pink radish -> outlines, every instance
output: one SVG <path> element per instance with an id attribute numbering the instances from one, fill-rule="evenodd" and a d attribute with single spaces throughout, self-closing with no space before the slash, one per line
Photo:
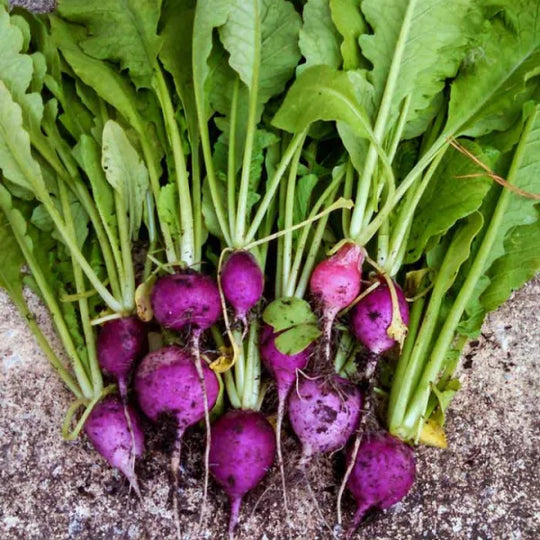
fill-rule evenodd
<path id="1" fill-rule="evenodd" d="M 258 485 L 271 467 L 275 457 L 276 449 L 276 442 L 273 428 L 261 413 L 248 410 L 234 410 L 228 412 L 214 423 L 212 427 L 212 441 L 210 451 L 210 471 L 229 497 L 231 507 L 228 533 L 231 540 L 238 520 L 242 500 L 246 493 Z"/>
<path id="2" fill-rule="evenodd" d="M 310 281 L 310 292 L 321 305 L 323 318 L 323 333 L 325 352 L 323 360 L 326 365 L 330 363 L 331 347 L 331 336 L 333 323 L 339 311 L 351 304 L 359 294 L 361 288 L 362 266 L 365 257 L 363 249 L 355 243 L 347 242 L 341 246 L 336 253 L 318 264 L 312 274 Z"/>

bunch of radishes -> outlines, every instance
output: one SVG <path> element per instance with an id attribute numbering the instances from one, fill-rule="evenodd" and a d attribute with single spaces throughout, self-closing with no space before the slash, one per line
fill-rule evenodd
<path id="1" fill-rule="evenodd" d="M 540 116 L 534 76 L 523 71 L 521 51 L 535 50 L 537 28 L 520 29 L 536 19 L 523 1 L 478 14 L 443 2 L 426 9 L 387 3 L 389 26 L 371 2 L 261 0 L 253 2 L 215 0 L 202 2 L 106 0 L 100 8 L 78 0 L 60 0 L 58 13 L 39 19 L 25 12 L 11 14 L 0 0 L 0 33 L 10 43 L 0 51 L 0 237 L 5 252 L 0 280 L 74 398 L 64 423 L 63 436 L 73 439 L 83 430 L 99 453 L 122 472 L 142 499 L 134 464 L 145 450 L 141 413 L 154 423 L 171 417 L 177 429 L 170 465 L 175 492 L 180 484 L 181 441 L 187 429 L 205 420 L 203 519 L 210 473 L 231 499 L 229 534 L 232 538 L 244 495 L 260 482 L 276 460 L 281 478 L 285 516 L 290 516 L 282 435 L 286 414 L 302 448 L 296 468 L 304 474 L 316 455 L 344 451 L 347 466 L 337 498 L 337 521 L 341 525 L 341 499 L 346 486 L 358 502 L 350 534 L 371 508 L 385 509 L 407 495 L 415 477 L 414 443 L 445 446 L 444 413 L 459 384 L 454 374 L 461 349 L 485 316 L 537 270 L 538 259 L 530 256 L 536 223 Z M 66 355 L 58 355 L 33 319 L 22 291 L 29 285 L 47 306 Z M 409 34 L 436 21 L 447 25 L 435 50 Z M 276 427 L 261 410 L 272 378 L 277 396 Z M 502 42 L 518 64 L 499 63 L 488 45 Z M 492 106 L 505 98 L 511 112 L 494 116 Z M 382 61 L 394 33 L 396 57 Z M 506 99 L 509 77 L 516 96 Z M 385 48 L 376 44 L 383 32 Z M 409 81 L 423 82 L 419 91 Z"/>

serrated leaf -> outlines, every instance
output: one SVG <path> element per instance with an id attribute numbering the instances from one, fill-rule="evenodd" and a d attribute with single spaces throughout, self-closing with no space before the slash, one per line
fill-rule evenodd
<path id="1" fill-rule="evenodd" d="M 241 0 L 230 0 L 227 22 L 219 30 L 222 43 L 229 54 L 229 63 L 251 92 L 257 92 L 258 103 L 264 104 L 273 96 L 283 91 L 286 83 L 292 75 L 300 56 L 298 45 L 298 34 L 300 27 L 300 18 L 291 3 L 283 0 L 256 0 L 248 2 Z"/>
<path id="2" fill-rule="evenodd" d="M 359 36 L 367 32 L 367 25 L 360 8 L 361 0 L 329 0 L 332 19 L 336 28 L 343 38 L 340 48 L 343 61 L 343 68 L 347 70 L 367 67 L 367 62 L 362 56 L 359 44 Z"/>
<path id="3" fill-rule="evenodd" d="M 299 43 L 302 54 L 306 61 L 298 67 L 299 74 L 306 67 L 317 65 L 327 65 L 338 69 L 342 63 L 340 47 L 340 36 L 333 22 L 330 7 L 328 0 L 308 0 L 304 6 L 303 13 L 303 25 L 299 35 Z"/>
<path id="4" fill-rule="evenodd" d="M 408 117 L 409 122 L 414 119 L 417 111 L 423 111 L 444 87 L 446 79 L 455 75 L 466 50 L 467 41 L 477 32 L 478 18 L 471 12 L 475 4 L 474 0 L 456 0 L 452 2 L 443 2 L 439 0 L 363 0 L 362 11 L 374 34 L 360 36 L 360 44 L 363 55 L 374 65 L 370 75 L 375 91 L 375 101 L 379 108 L 384 91 L 389 109 L 386 133 L 397 118 L 403 101 L 407 96 L 411 98 Z"/>
<path id="5" fill-rule="evenodd" d="M 29 133 L 23 128 L 22 110 L 19 105 L 13 101 L 11 94 L 2 81 L 0 81 L 0 168 L 7 179 L 14 184 L 31 192 L 32 188 L 29 178 L 42 182 L 41 172 L 37 162 L 32 158 Z"/>
<path id="6" fill-rule="evenodd" d="M 135 238 L 141 225 L 146 195 L 149 185 L 147 169 L 129 140 L 125 132 L 120 125 L 110 119 L 105 125 L 103 133 L 102 162 L 106 177 L 109 183 L 122 199 L 129 213 L 130 238 Z"/>
<path id="7" fill-rule="evenodd" d="M 428 244 L 429 239 L 447 231 L 459 220 L 477 210 L 481 205 L 484 197 L 494 182 L 486 176 L 470 178 L 458 178 L 465 175 L 478 174 L 484 172 L 471 159 L 451 147 L 445 155 L 431 180 L 418 205 L 412 223 L 407 249 L 406 262 L 411 263 L 419 259 Z M 499 153 L 488 150 L 483 151 L 481 147 L 473 142 L 461 141 L 464 147 L 489 167 L 493 166 Z"/>
<path id="8" fill-rule="evenodd" d="M 4 288 L 15 302 L 22 302 L 22 288 L 23 282 L 21 274 L 21 270 L 25 260 L 11 228 L 3 212 L 0 212 L 0 243 L 3 247 L 0 251 L 0 287 Z M 3 189 L 0 185 L 0 190 Z"/>
<path id="9" fill-rule="evenodd" d="M 88 30 L 88 37 L 79 43 L 82 50 L 92 57 L 119 63 L 122 70 L 126 69 L 137 87 L 151 88 L 157 55 L 162 42 L 157 35 L 157 28 L 160 16 L 161 0 L 100 0 L 99 9 L 85 0 L 59 0 L 58 10 L 62 17 L 72 22 L 84 25 Z"/>
<path id="10" fill-rule="evenodd" d="M 346 72 L 338 71 L 328 66 L 314 66 L 304 70 L 289 90 L 280 108 L 272 120 L 273 125 L 288 132 L 297 133 L 307 128 L 311 124 L 319 120 L 332 121 L 343 121 L 353 128 L 356 136 L 368 137 L 371 130 L 369 119 L 362 104 L 358 102 L 354 86 Z"/>
<path id="11" fill-rule="evenodd" d="M 510 127 L 520 115 L 524 104 L 539 88 L 538 73 L 534 71 L 540 64 L 540 24 L 538 16 L 538 4 L 536 0 L 516 0 L 499 9 L 490 21 L 488 31 L 484 34 L 478 47 L 470 53 L 458 76 L 452 85 L 446 132 L 470 136 L 480 136 L 495 130 L 504 130 Z M 454 3 L 447 4 L 453 8 Z"/>
<path id="12" fill-rule="evenodd" d="M 25 93 L 32 79 L 33 67 L 33 63 L 32 59 L 29 55 L 21 54 L 24 44 L 24 36 L 21 30 L 18 26 L 11 24 L 10 16 L 6 10 L 0 7 L 0 79 L 11 92 L 16 101 Z"/>
<path id="13" fill-rule="evenodd" d="M 489 285 L 479 300 L 487 311 L 495 310 L 507 300 L 511 294 L 536 275 L 540 270 L 540 215 L 534 224 L 517 227 L 510 232 L 505 241 L 505 254 L 494 262 L 488 271 Z"/>
<path id="14" fill-rule="evenodd" d="M 310 305 L 306 301 L 296 297 L 287 297 L 278 299 L 269 304 L 264 311 L 262 316 L 265 323 L 273 327 L 274 331 L 277 332 L 299 325 L 306 324 L 317 324 L 317 319 Z"/>
<path id="15" fill-rule="evenodd" d="M 276 348 L 283 354 L 290 356 L 297 354 L 306 349 L 308 346 L 319 338 L 322 333 L 316 324 L 299 324 L 285 331 L 276 338 L 275 341 Z"/>

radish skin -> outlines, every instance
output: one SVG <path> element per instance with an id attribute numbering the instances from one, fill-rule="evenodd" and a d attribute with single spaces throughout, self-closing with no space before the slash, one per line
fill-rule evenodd
<path id="1" fill-rule="evenodd" d="M 297 389 L 291 393 L 289 400 L 289 416 L 292 426 L 302 445 L 302 456 L 300 466 L 304 467 L 315 454 L 333 452 L 345 446 L 350 437 L 357 429 L 360 422 L 363 403 L 363 397 L 361 391 L 347 379 L 335 375 L 329 379 L 321 377 L 313 379 L 303 377 L 299 379 Z"/>
<path id="2" fill-rule="evenodd" d="M 237 524 L 242 500 L 246 493 L 258 485 L 274 462 L 276 450 L 276 441 L 273 428 L 263 415 L 259 412 L 247 410 L 234 410 L 228 412 L 214 423 L 212 427 L 212 441 L 210 449 L 210 472 L 229 497 L 231 507 L 228 534 L 231 540 L 234 535 L 234 530 Z"/>
<path id="3" fill-rule="evenodd" d="M 393 309 L 391 294 L 387 283 L 383 278 L 377 288 L 368 294 L 353 307 L 351 315 L 351 329 L 356 338 L 370 351 L 375 354 L 381 354 L 392 348 L 397 342 L 387 334 L 392 323 Z M 409 308 L 402 289 L 394 283 L 402 322 L 407 326 L 409 322 Z"/>
<path id="4" fill-rule="evenodd" d="M 356 500 L 358 506 L 348 533 L 348 539 L 352 536 L 367 512 L 372 509 L 386 509 L 400 501 L 408 494 L 414 482 L 416 475 L 416 467 L 414 453 L 410 446 L 387 433 L 370 433 L 364 434 L 347 486 Z M 350 452 L 347 459 L 351 459 Z"/>
<path id="5" fill-rule="evenodd" d="M 131 426 L 128 426 L 124 405 L 118 396 L 112 395 L 106 397 L 93 408 L 84 425 L 84 430 L 88 438 L 96 450 L 100 454 L 114 467 L 120 470 L 126 477 L 140 499 L 141 497 L 134 469 L 134 457 L 141 457 L 144 452 L 144 436 L 139 417 L 131 406 L 127 406 L 126 410 L 129 417 Z"/>
<path id="6" fill-rule="evenodd" d="M 250 253 L 246 251 L 235 251 L 229 257 L 223 266 L 220 276 L 221 284 L 225 298 L 231 304 L 235 311 L 235 318 L 241 320 L 246 326 L 248 312 L 258 303 L 262 296 L 264 288 L 264 275 L 254 256 Z"/>

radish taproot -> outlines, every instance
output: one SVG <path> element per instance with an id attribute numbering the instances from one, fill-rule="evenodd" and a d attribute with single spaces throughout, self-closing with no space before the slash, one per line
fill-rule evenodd
<path id="1" fill-rule="evenodd" d="M 385 280 L 381 279 L 378 287 L 373 290 L 363 298 L 353 307 L 351 315 L 351 329 L 356 338 L 371 352 L 378 355 L 392 348 L 396 343 L 396 339 L 390 336 L 388 332 L 392 324 L 394 308 L 390 289 Z M 401 319 L 405 327 L 409 322 L 409 308 L 402 289 L 394 283 Z"/>
<path id="2" fill-rule="evenodd" d="M 100 454 L 114 467 L 118 469 L 124 474 L 139 497 L 141 497 L 134 469 L 135 457 L 141 457 L 144 451 L 144 436 L 140 419 L 133 408 L 129 406 L 125 409 L 121 399 L 111 394 L 95 405 L 84 425 L 84 430 L 88 438 L 96 450 Z M 125 415 L 129 415 L 129 425 Z"/>
<path id="3" fill-rule="evenodd" d="M 212 475 L 221 486 L 229 497 L 231 509 L 228 532 L 229 538 L 233 538 L 234 530 L 238 520 L 241 503 L 246 493 L 258 485 L 273 464 L 276 452 L 276 442 L 274 430 L 270 424 L 260 412 L 248 410 L 233 410 L 228 412 L 214 423 L 212 427 L 212 440 L 210 450 L 210 470 Z"/>
<path id="4" fill-rule="evenodd" d="M 411 447 L 402 441 L 385 432 L 371 432 L 364 434 L 347 486 L 356 500 L 357 508 L 348 535 L 349 539 L 370 509 L 386 509 L 400 501 L 408 494 L 415 480 L 416 474 L 416 467 L 414 453 Z M 351 459 L 350 452 L 347 459 Z"/>
<path id="5" fill-rule="evenodd" d="M 292 426 L 302 445 L 302 457 L 300 463 L 302 467 L 306 465 L 312 456 L 320 453 L 333 452 L 345 446 L 350 437 L 359 426 L 364 397 L 358 387 L 346 379 L 334 374 L 331 378 L 321 377 L 313 378 L 301 377 L 296 388 L 289 397 L 289 416 Z"/>
<path id="6" fill-rule="evenodd" d="M 234 309 L 236 319 L 242 321 L 244 325 L 247 325 L 247 314 L 257 303 L 261 299 L 264 288 L 264 275 L 255 257 L 249 252 L 240 250 L 232 253 L 224 264 L 220 274 L 220 280 L 224 296 Z"/>

